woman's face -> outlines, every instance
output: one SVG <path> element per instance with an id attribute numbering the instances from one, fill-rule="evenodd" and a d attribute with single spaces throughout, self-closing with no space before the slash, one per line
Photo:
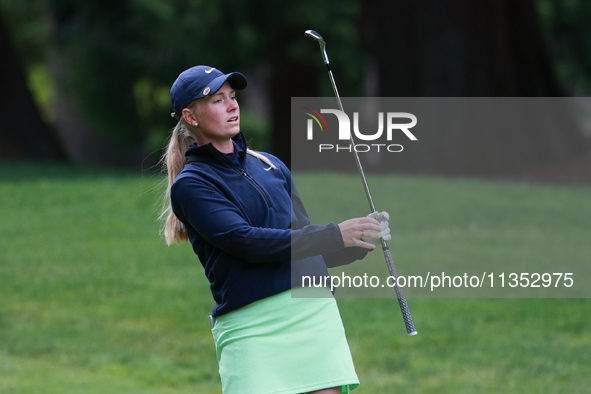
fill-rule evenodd
<path id="1" fill-rule="evenodd" d="M 196 128 L 200 136 L 199 144 L 203 145 L 211 142 L 215 144 L 227 142 L 233 137 L 240 132 L 239 107 L 236 96 L 236 91 L 231 87 L 230 83 L 226 81 L 222 87 L 214 94 L 205 98 L 198 100 L 193 113 L 195 120 L 198 124 Z"/>

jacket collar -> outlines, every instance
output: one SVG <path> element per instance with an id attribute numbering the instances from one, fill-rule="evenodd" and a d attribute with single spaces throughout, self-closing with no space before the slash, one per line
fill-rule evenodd
<path id="1" fill-rule="evenodd" d="M 194 162 L 209 162 L 223 157 L 226 155 L 218 151 L 211 143 L 200 146 L 195 142 L 188 147 L 185 153 L 187 163 Z M 235 152 L 239 157 L 241 163 L 245 161 L 247 147 L 245 138 L 242 132 L 240 132 L 232 138 Z"/>

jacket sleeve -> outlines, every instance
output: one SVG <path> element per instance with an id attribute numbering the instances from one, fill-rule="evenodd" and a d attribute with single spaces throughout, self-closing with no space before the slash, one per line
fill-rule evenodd
<path id="1" fill-rule="evenodd" d="M 343 243 L 343 247 L 335 251 L 326 251 L 321 254 L 327 267 L 330 268 L 350 264 L 365 257 L 369 251 L 369 249 L 358 247 L 353 247 L 345 248 Z M 290 191 L 292 203 L 292 228 L 299 228 L 300 226 L 304 228 L 310 224 L 310 220 L 295 184 L 292 179 L 290 183 L 291 187 Z M 293 248 L 296 253 L 300 245 L 294 242 Z M 339 229 L 339 234 L 338 235 L 342 244 L 342 237 Z"/>
<path id="2" fill-rule="evenodd" d="M 225 197 L 222 192 L 210 184 L 195 178 L 187 177 L 176 181 L 171 190 L 171 200 L 173 211 L 182 222 L 189 225 L 204 239 L 218 248 L 244 261 L 251 263 L 259 263 L 294 260 L 337 251 L 345 248 L 337 224 L 317 225 L 308 224 L 293 230 L 289 228 L 284 229 L 252 227 L 244 218 L 239 208 Z"/>

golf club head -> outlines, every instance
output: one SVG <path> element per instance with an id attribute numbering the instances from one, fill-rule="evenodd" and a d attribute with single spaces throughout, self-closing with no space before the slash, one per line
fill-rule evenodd
<path id="1" fill-rule="evenodd" d="M 320 48 L 324 62 L 327 66 L 329 63 L 329 61 L 326 50 L 326 43 L 320 34 L 313 30 L 305 30 L 305 35 L 310 37 L 319 42 Z"/>

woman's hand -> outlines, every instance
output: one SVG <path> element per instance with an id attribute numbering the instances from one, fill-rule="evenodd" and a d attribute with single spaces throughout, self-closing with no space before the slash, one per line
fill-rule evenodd
<path id="1" fill-rule="evenodd" d="M 372 250 L 377 246 L 375 245 L 364 241 L 360 238 L 374 238 L 378 239 L 379 238 L 378 234 L 381 230 L 379 222 L 375 219 L 370 217 L 363 217 L 357 218 L 350 219 L 338 224 L 344 243 L 346 247 L 356 246 Z"/>

